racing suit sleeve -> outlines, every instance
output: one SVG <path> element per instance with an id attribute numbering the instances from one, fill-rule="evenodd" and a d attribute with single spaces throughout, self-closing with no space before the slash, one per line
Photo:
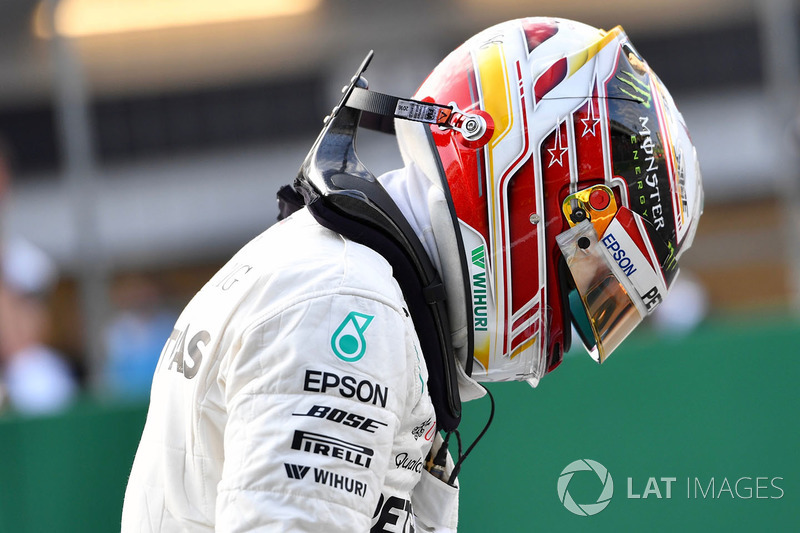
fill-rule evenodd
<path id="1" fill-rule="evenodd" d="M 374 292 L 355 291 L 306 298 L 258 318 L 242 333 L 240 345 L 222 360 L 218 378 L 223 389 L 228 418 L 224 433 L 224 462 L 216 504 L 217 531 L 315 531 L 338 532 L 368 531 L 387 485 L 396 493 L 410 495 L 420 476 L 409 470 L 394 468 L 396 456 L 424 457 L 431 443 L 418 442 L 405 433 L 408 422 L 434 416 L 425 385 L 428 376 L 417 350 L 411 323 L 394 302 Z"/>

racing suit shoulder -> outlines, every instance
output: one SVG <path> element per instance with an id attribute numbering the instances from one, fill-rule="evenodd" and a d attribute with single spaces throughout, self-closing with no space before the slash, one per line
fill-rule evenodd
<path id="1" fill-rule="evenodd" d="M 321 227 L 303 210 L 248 243 L 203 288 L 182 313 L 164 350 L 154 380 L 148 419 L 126 493 L 122 530 L 139 530 L 142 515 L 147 515 L 152 530 L 187 527 L 239 531 L 260 527 L 283 531 L 367 531 L 371 525 L 404 517 L 400 523 L 413 524 L 410 500 L 435 430 L 434 411 L 426 391 L 427 373 L 414 330 L 390 266 L 376 253 Z"/>
<path id="2" fill-rule="evenodd" d="M 306 299 L 326 294 L 341 293 L 351 293 L 378 300 L 399 312 L 403 312 L 403 296 L 392 274 L 392 268 L 386 260 L 373 250 L 349 240 L 317 224 L 306 210 L 302 210 L 276 226 L 273 232 L 265 232 L 243 250 L 245 256 L 270 257 L 269 261 L 258 264 L 265 291 L 263 300 L 258 304 L 262 309 L 261 315 L 277 312 L 280 305 L 291 305 L 296 299 Z M 262 294 L 251 290 L 251 297 L 258 298 Z M 260 315 L 252 313 L 253 320 L 258 320 Z"/>
<path id="3" fill-rule="evenodd" d="M 241 507 L 231 503 L 249 496 L 255 509 L 280 504 L 284 528 L 302 530 L 368 530 L 374 517 L 393 516 L 385 505 L 387 500 L 407 513 L 405 520 L 411 525 L 410 495 L 418 480 L 429 442 L 419 432 L 422 426 L 432 437 L 435 420 L 426 388 L 427 374 L 414 331 L 390 266 L 376 253 L 326 230 L 300 212 L 285 224 L 297 224 L 299 233 L 312 232 L 316 245 L 272 262 L 258 312 L 247 312 L 248 324 L 242 332 L 242 348 L 225 362 L 219 374 L 225 378 L 226 402 L 236 414 L 229 417 L 225 437 L 226 463 L 241 465 L 222 474 L 217 505 L 218 524 L 226 521 L 258 523 L 260 516 L 242 517 Z M 255 424 L 244 414 L 252 410 L 281 421 L 279 426 Z M 289 243 L 296 231 L 289 226 Z"/>

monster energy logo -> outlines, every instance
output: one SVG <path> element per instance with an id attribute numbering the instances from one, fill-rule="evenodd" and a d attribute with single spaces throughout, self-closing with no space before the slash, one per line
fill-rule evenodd
<path id="1" fill-rule="evenodd" d="M 652 96 L 649 83 L 645 80 L 641 80 L 632 73 L 627 71 L 622 71 L 621 75 L 617 75 L 616 79 L 630 87 L 630 91 L 624 87 L 619 88 L 620 91 L 649 109 L 651 106 Z"/>
<path id="2" fill-rule="evenodd" d="M 649 121 L 649 117 L 639 117 L 640 127 L 639 135 L 643 137 L 640 148 L 647 156 L 645 159 L 646 165 L 644 182 L 648 187 L 650 192 L 649 197 L 649 202 L 647 195 L 641 194 L 639 200 L 641 205 L 650 205 L 651 215 L 647 215 L 648 208 L 641 212 L 642 216 L 650 217 L 657 230 L 664 227 L 665 223 L 663 215 L 662 199 L 660 195 L 658 170 L 659 170 L 658 161 L 660 157 L 660 146 L 658 147 L 654 144 L 651 131 L 647 125 Z M 637 166 L 635 169 L 637 174 L 641 173 L 641 167 Z"/>
<path id="3" fill-rule="evenodd" d="M 472 275 L 474 331 L 486 331 L 488 326 L 487 309 L 487 292 L 485 262 L 485 247 L 482 245 L 471 251 L 472 263 L 481 270 Z"/>
<path id="4" fill-rule="evenodd" d="M 673 243 L 671 241 L 666 244 L 669 250 L 669 254 L 667 258 L 664 263 L 664 269 L 668 271 L 673 270 L 678 266 L 675 250 Z"/>

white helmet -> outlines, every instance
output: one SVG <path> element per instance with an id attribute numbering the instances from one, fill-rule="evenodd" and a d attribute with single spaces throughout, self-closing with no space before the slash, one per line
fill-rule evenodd
<path id="1" fill-rule="evenodd" d="M 664 85 L 636 51 L 620 26 L 606 32 L 574 21 L 550 18 L 526 18 L 495 25 L 469 39 L 437 65 L 413 98 L 453 109 L 448 126 L 398 120 L 397 133 L 404 158 L 414 162 L 429 175 L 437 175 L 450 193 L 463 242 L 466 274 L 469 279 L 475 379 L 486 381 L 538 379 L 558 365 L 570 343 L 570 331 L 574 325 L 591 356 L 601 363 L 663 299 L 678 271 L 678 258 L 691 245 L 703 204 L 701 176 L 695 152 L 684 121 Z"/>

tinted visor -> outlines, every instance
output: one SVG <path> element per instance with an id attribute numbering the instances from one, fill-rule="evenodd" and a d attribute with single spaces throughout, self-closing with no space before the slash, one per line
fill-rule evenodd
<path id="1" fill-rule="evenodd" d="M 574 281 L 578 298 L 570 294 L 570 308 L 575 328 L 593 359 L 602 363 L 642 321 L 647 312 L 645 305 L 634 289 L 633 285 L 608 252 L 598 241 L 594 227 L 587 219 L 556 237 L 558 243 Z"/>

